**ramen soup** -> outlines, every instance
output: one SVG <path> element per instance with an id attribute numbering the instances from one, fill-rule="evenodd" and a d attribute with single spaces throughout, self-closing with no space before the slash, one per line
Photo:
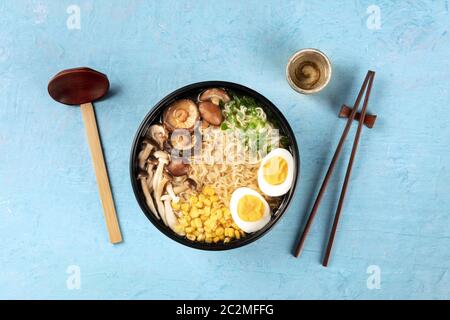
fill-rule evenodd
<path id="1" fill-rule="evenodd" d="M 263 106 L 250 97 L 238 95 L 221 88 L 211 88 L 201 92 L 198 96 L 174 101 L 164 109 L 161 119 L 149 127 L 141 143 L 141 147 L 137 159 L 139 170 L 138 179 L 148 207 L 152 214 L 175 233 L 192 241 L 208 243 L 230 243 L 262 229 L 270 222 L 274 211 L 279 205 L 284 195 L 291 189 L 294 179 L 294 161 L 285 136 L 279 131 L 275 122 L 270 119 Z"/>

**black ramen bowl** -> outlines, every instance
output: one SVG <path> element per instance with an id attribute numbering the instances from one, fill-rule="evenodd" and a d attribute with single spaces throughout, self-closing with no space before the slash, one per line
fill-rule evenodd
<path id="1" fill-rule="evenodd" d="M 217 251 L 233 249 L 250 244 L 264 235 L 278 222 L 287 209 L 294 195 L 299 174 L 300 164 L 300 160 L 298 148 L 295 136 L 287 120 L 275 105 L 259 93 L 251 89 L 241 85 L 229 82 L 219 81 L 207 81 L 189 85 L 179 89 L 171 93 L 154 106 L 147 115 L 139 127 L 133 142 L 130 161 L 130 168 L 131 182 L 135 196 L 141 208 L 148 219 L 164 234 L 170 238 L 182 244 L 196 249 Z M 281 134 L 285 135 L 288 139 L 288 149 L 292 154 L 294 161 L 294 178 L 292 186 L 289 192 L 283 196 L 280 205 L 272 214 L 271 221 L 262 229 L 254 233 L 248 234 L 240 239 L 235 239 L 228 243 L 213 243 L 195 242 L 180 236 L 175 233 L 160 220 L 155 217 L 147 206 L 144 195 L 137 178 L 139 172 L 138 161 L 137 161 L 141 143 L 149 127 L 154 124 L 159 122 L 165 109 L 173 102 L 179 99 L 188 98 L 196 100 L 200 92 L 213 87 L 223 88 L 228 91 L 232 91 L 238 95 L 243 95 L 251 97 L 261 104 L 269 119 L 278 126 Z"/>

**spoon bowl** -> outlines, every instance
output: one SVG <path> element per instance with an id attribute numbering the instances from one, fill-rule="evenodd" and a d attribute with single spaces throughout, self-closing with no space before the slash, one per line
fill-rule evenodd
<path id="1" fill-rule="evenodd" d="M 106 75 L 90 68 L 84 67 L 80 68 L 67 69 L 56 74 L 50 81 L 48 87 L 48 92 L 53 99 L 61 103 L 68 105 L 80 105 L 86 103 L 95 101 L 105 96 L 109 89 L 110 85 L 109 81 Z"/>

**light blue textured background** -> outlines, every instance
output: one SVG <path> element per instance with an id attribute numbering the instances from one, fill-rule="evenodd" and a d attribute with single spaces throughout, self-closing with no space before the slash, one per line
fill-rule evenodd
<path id="1" fill-rule="evenodd" d="M 449 109 L 450 45 L 448 1 L 208 1 L 96 1 L 88 0 L 50 1 L 2 0 L 0 7 L 0 298 L 127 298 L 257 298 L 341 298 L 345 299 L 450 298 L 450 114 Z M 301 177 L 293 204 L 274 230 L 255 243 L 237 250 L 217 253 L 197 251 L 180 245 L 160 234 L 142 213 L 135 200 L 129 181 L 128 165 L 131 143 L 138 125 L 153 105 L 167 94 L 183 85 L 204 80 L 226 80 L 241 83 L 257 90 L 274 102 L 288 117 L 301 149 Z M 114 95 L 95 105 L 118 214 L 125 241 L 117 246 L 109 245 L 79 108 L 64 107 L 51 100 L 46 91 L 47 81 L 59 70 L 78 66 L 89 66 L 108 74 Z M 301 259 L 295 260 L 291 254 L 294 241 L 316 194 L 345 122 L 336 116 L 341 103 L 352 103 L 368 68 L 378 71 L 369 111 L 380 115 L 374 130 L 364 130 L 330 266 L 323 269 L 320 262 L 348 157 L 343 157 L 320 210 Z M 302 96 L 291 90 L 285 79 L 284 70 L 288 58 L 296 49 L 315 46 L 328 54 L 334 65 L 334 75 L 329 87 L 318 96 Z M 75 3 L 81 7 L 81 30 L 68 30 L 66 7 Z M 367 7 L 372 4 L 381 7 L 381 30 L 371 30 L 366 27 Z M 366 285 L 367 269 L 371 264 L 381 267 L 381 290 L 369 290 Z M 66 268 L 71 265 L 81 266 L 81 290 L 68 290 Z M 351 146 L 348 142 L 344 154 L 348 155 Z"/>

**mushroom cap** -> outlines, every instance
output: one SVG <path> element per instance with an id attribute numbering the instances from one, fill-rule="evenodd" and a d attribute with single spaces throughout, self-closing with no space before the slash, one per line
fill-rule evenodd
<path id="1" fill-rule="evenodd" d="M 173 176 L 175 177 L 184 176 L 188 173 L 189 169 L 189 164 L 185 162 L 182 158 L 174 158 L 168 165 L 166 168 L 169 173 Z"/>
<path id="2" fill-rule="evenodd" d="M 146 145 L 150 145 L 157 149 L 159 149 L 159 145 L 158 142 L 156 142 L 153 138 L 146 136 L 142 141 L 142 145 L 144 149 Z"/>
<path id="3" fill-rule="evenodd" d="M 166 194 L 162 196 L 161 199 L 163 201 L 170 201 L 171 199 L 170 195 Z"/>
<path id="4" fill-rule="evenodd" d="M 168 134 L 166 130 L 162 125 L 156 124 L 151 126 L 148 130 L 148 135 L 150 139 L 150 144 L 152 139 L 157 145 L 161 149 L 163 149 L 164 142 L 168 139 Z"/>
<path id="5" fill-rule="evenodd" d="M 163 115 L 163 122 L 169 131 L 173 131 L 176 129 L 186 129 L 192 132 L 196 123 L 200 119 L 200 115 L 196 104 L 192 100 L 186 99 L 182 99 L 174 102 L 166 109 Z"/>
<path id="6" fill-rule="evenodd" d="M 183 176 L 178 176 L 174 177 L 173 182 L 176 184 L 180 184 L 184 182 L 188 178 L 187 175 L 181 175 Z"/>
<path id="7" fill-rule="evenodd" d="M 158 163 L 159 162 L 157 158 L 152 157 L 146 160 L 147 164 L 154 166 L 156 166 Z"/>
<path id="8" fill-rule="evenodd" d="M 142 141 L 142 145 L 144 146 L 148 144 L 154 145 L 153 144 L 153 140 L 151 138 L 145 137 L 144 138 Z"/>
<path id="9" fill-rule="evenodd" d="M 222 123 L 223 119 L 222 111 L 218 105 L 211 102 L 201 102 L 199 105 L 199 110 L 201 115 L 204 120 L 213 125 L 218 126 Z"/>
<path id="10" fill-rule="evenodd" d="M 158 159 L 161 158 L 168 159 L 169 157 L 168 153 L 164 151 L 158 150 L 153 153 L 153 156 Z"/>
<path id="11" fill-rule="evenodd" d="M 198 186 L 197 182 L 191 178 L 187 178 L 189 179 L 186 179 L 185 183 L 192 189 L 196 189 Z"/>
<path id="12" fill-rule="evenodd" d="M 220 101 L 224 103 L 228 103 L 231 99 L 230 97 L 225 90 L 217 88 L 210 88 L 212 89 L 207 89 L 207 90 L 200 94 L 199 99 L 201 101 L 209 101 L 217 105 L 219 105 Z"/>
<path id="13" fill-rule="evenodd" d="M 208 128 L 210 124 L 205 120 L 203 120 L 201 124 L 201 129 L 206 129 Z"/>
<path id="14" fill-rule="evenodd" d="M 139 179 L 148 178 L 149 176 L 148 172 L 143 170 L 139 171 L 137 178 Z"/>

